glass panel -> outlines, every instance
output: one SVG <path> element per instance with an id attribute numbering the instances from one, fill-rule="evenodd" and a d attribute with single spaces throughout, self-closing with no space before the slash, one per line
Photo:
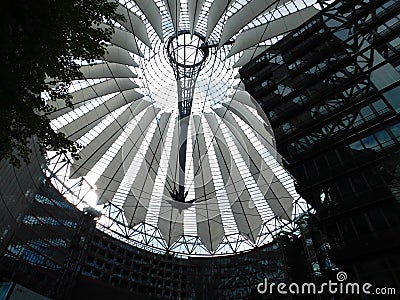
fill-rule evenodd
<path id="1" fill-rule="evenodd" d="M 321 157 L 320 157 L 316 159 L 316 163 L 319 169 L 324 169 L 328 168 L 328 164 L 324 156 L 323 156 Z"/>
<path id="2" fill-rule="evenodd" d="M 368 106 L 363 108 L 360 111 L 361 115 L 366 119 L 367 119 L 367 120 L 371 118 L 370 116 L 374 114 L 373 113 L 370 107 Z"/>
<path id="3" fill-rule="evenodd" d="M 400 97 L 399 99 L 400 91 L 400 86 L 398 86 L 393 89 L 383 94 L 383 96 L 387 99 L 390 104 L 395 110 L 396 112 L 400 112 Z"/>
<path id="4" fill-rule="evenodd" d="M 390 129 L 394 136 L 399 140 L 400 140 L 400 123 L 398 123 L 390 127 Z"/>
<path id="5" fill-rule="evenodd" d="M 362 141 L 366 148 L 374 148 L 378 146 L 378 143 L 374 137 L 374 135 L 373 137 L 372 135 L 362 139 Z"/>
<path id="6" fill-rule="evenodd" d="M 309 178 L 311 178 L 317 175 L 318 172 L 313 160 L 309 161 L 308 160 L 305 164 L 306 170 L 307 173 Z"/>
<path id="7" fill-rule="evenodd" d="M 331 167 L 333 166 L 337 166 L 340 162 L 340 158 L 339 160 L 338 155 L 335 151 L 330 151 L 325 154 L 326 158 L 326 159 Z"/>
<path id="8" fill-rule="evenodd" d="M 342 239 L 338 228 L 336 224 L 328 224 L 326 227 L 326 233 L 327 231 L 332 238 L 332 240 L 337 241 L 341 241 Z"/>
<path id="9" fill-rule="evenodd" d="M 365 181 L 362 175 L 360 173 L 359 175 L 353 176 L 351 178 L 352 183 L 354 188 L 356 192 L 363 192 L 370 189 L 369 188 L 369 187 Z"/>
<path id="10" fill-rule="evenodd" d="M 354 228 L 350 220 L 346 219 L 344 219 L 340 225 L 339 225 L 342 233 L 343 239 L 347 242 L 351 242 L 355 237 L 356 239 L 356 234 L 354 230 Z"/>
<path id="11" fill-rule="evenodd" d="M 380 230 L 387 228 L 388 225 L 387 224 L 380 210 L 380 209 L 376 210 L 372 210 L 368 211 L 368 216 L 371 222 L 375 229 Z"/>
<path id="12" fill-rule="evenodd" d="M 390 138 L 389 134 L 385 131 L 387 130 L 384 130 L 377 132 L 375 135 L 380 143 L 382 143 L 382 144 L 392 139 Z"/>
<path id="13" fill-rule="evenodd" d="M 399 226 L 400 224 L 400 217 L 397 212 L 393 210 L 388 209 L 384 211 L 385 216 L 391 226 Z"/>
<path id="14" fill-rule="evenodd" d="M 368 234 L 370 234 L 371 230 L 364 216 L 365 215 L 358 215 L 353 218 L 353 223 L 355 228 L 357 232 L 359 237 L 361 238 Z"/>
<path id="15" fill-rule="evenodd" d="M 383 100 L 380 99 L 372 104 L 375 110 L 379 113 L 383 113 L 384 109 L 385 111 L 387 107 Z"/>
<path id="16" fill-rule="evenodd" d="M 378 90 L 381 90 L 386 87 L 394 83 L 400 79 L 400 75 L 399 73 L 391 64 L 387 63 L 376 70 L 372 71 L 370 75 L 370 79 L 371 81 Z"/>
<path id="17" fill-rule="evenodd" d="M 400 37 L 396 37 L 394 40 L 390 41 L 390 45 L 394 47 L 394 48 L 398 48 L 399 47 L 400 49 Z"/>
<path id="18" fill-rule="evenodd" d="M 364 148 L 360 141 L 357 141 L 349 145 L 350 148 L 356 150 L 360 150 L 364 149 Z"/>
<path id="19" fill-rule="evenodd" d="M 353 196 L 354 194 L 354 192 L 348 178 L 340 178 L 342 179 L 338 180 L 337 185 L 342 196 L 342 198 L 345 198 L 349 196 Z"/>

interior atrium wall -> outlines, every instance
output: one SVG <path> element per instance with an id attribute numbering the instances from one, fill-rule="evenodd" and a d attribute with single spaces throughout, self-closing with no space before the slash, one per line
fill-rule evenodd
<path id="1" fill-rule="evenodd" d="M 113 296 L 119 299 L 130 299 L 134 297 L 143 299 L 246 299 L 257 296 L 256 286 L 266 278 L 271 282 L 284 282 L 288 283 L 292 280 L 314 282 L 322 279 L 319 265 L 318 250 L 314 246 L 314 240 L 307 225 L 307 216 L 300 218 L 303 225 L 301 234 L 284 233 L 276 237 L 275 241 L 263 247 L 244 254 L 217 258 L 179 258 L 172 255 L 161 255 L 141 249 L 125 243 L 95 228 L 96 213 L 89 210 L 80 211 L 66 200 L 43 176 L 41 165 L 44 160 L 34 151 L 31 165 L 27 166 L 23 164 L 20 169 L 12 166 L 5 161 L 1 161 L 1 171 L 8 177 L 1 177 L 2 215 L 0 222 L 2 233 L 0 263 L 0 280 L 16 282 L 42 295 L 55 299 L 74 299 L 84 297 L 94 297 L 98 299 L 108 299 Z"/>
<path id="2" fill-rule="evenodd" d="M 1 232 L 0 249 L 0 272 L 2 281 L 13 281 L 21 284 L 43 295 L 51 297 L 58 295 L 62 296 L 67 289 L 71 287 L 78 272 L 79 266 L 82 262 L 81 251 L 86 243 L 86 238 L 95 225 L 92 220 L 87 214 L 80 211 L 59 194 L 45 178 L 42 169 L 45 160 L 36 147 L 33 147 L 29 165 L 22 163 L 20 168 L 13 166 L 4 160 L 0 162 L 1 175 L 0 180 L 1 211 L 0 228 Z"/>

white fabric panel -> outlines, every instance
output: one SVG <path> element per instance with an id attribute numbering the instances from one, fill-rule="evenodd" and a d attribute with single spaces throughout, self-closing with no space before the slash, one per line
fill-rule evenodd
<path id="1" fill-rule="evenodd" d="M 114 142 L 123 131 L 123 129 L 132 117 L 132 112 L 138 114 L 149 106 L 144 100 L 140 102 L 131 104 L 128 109 L 127 109 L 112 123 L 84 148 L 79 152 L 81 159 L 75 162 L 71 167 L 70 178 L 77 178 L 81 176 L 86 175 Z"/>
<path id="2" fill-rule="evenodd" d="M 272 129 L 269 125 L 266 127 L 267 125 L 263 123 L 258 119 L 255 116 L 250 110 L 248 110 L 246 106 L 234 100 L 229 103 L 225 103 L 221 104 L 228 109 L 236 115 L 251 127 L 265 147 L 267 148 L 269 152 L 274 154 L 276 153 L 275 146 L 275 141 L 273 135 Z"/>
<path id="3" fill-rule="evenodd" d="M 197 230 L 196 213 L 196 209 L 194 204 L 183 211 L 184 215 L 183 219 L 184 223 L 184 235 L 189 236 L 196 236 L 198 235 Z M 189 191 L 190 195 L 191 191 Z"/>
<path id="4" fill-rule="evenodd" d="M 254 98 L 246 91 L 245 90 L 242 81 L 239 85 L 238 89 L 234 95 L 232 97 L 233 101 L 235 100 L 256 110 L 258 114 L 263 120 L 266 124 L 270 124 L 268 118 L 263 110 Z M 270 133 L 273 134 L 272 128 L 268 128 L 267 130 L 270 130 Z"/>
<path id="5" fill-rule="evenodd" d="M 140 169 L 145 163 L 145 154 L 148 152 L 149 140 L 151 140 L 156 128 L 154 121 L 149 127 L 148 131 L 146 132 L 145 137 L 137 152 L 136 156 L 125 170 L 125 175 L 113 197 L 112 202 L 123 206 L 128 225 L 143 222 L 143 216 L 145 216 L 150 198 L 150 194 L 146 195 L 149 197 L 144 197 L 145 191 L 140 187 L 135 186 L 134 183 L 135 179 L 143 175 L 139 173 Z M 138 200 L 135 195 L 138 190 L 142 195 Z M 137 212 L 139 208 L 141 210 Z M 130 214 L 131 218 L 128 217 Z"/>
<path id="6" fill-rule="evenodd" d="M 208 157 L 208 152 L 206 143 L 204 137 L 203 132 L 203 128 L 200 122 L 200 116 L 193 114 L 192 133 L 199 133 L 198 135 L 192 136 L 193 144 L 193 170 L 194 174 L 195 196 L 196 201 L 204 201 L 216 197 L 215 192 L 215 187 L 212 180 L 212 175 L 210 167 L 210 163 Z"/>
<path id="7" fill-rule="evenodd" d="M 219 20 L 226 10 L 234 0 L 220 0 L 216 1 L 213 1 L 209 10 L 207 22 L 207 28 L 206 41 L 209 38 L 213 30 L 217 24 Z"/>
<path id="8" fill-rule="evenodd" d="M 131 117 L 131 111 L 127 108 L 123 113 L 116 118 L 112 123 L 95 138 L 84 148 L 79 152 L 81 159 L 75 161 L 71 168 L 70 174 L 70 178 L 77 178 L 86 175 L 90 169 L 96 162 L 105 152 L 112 143 L 118 136 L 122 132 L 123 124 L 127 123 Z"/>
<path id="9" fill-rule="evenodd" d="M 192 158 L 193 143 L 192 136 L 190 128 L 192 128 L 191 124 L 193 119 L 190 116 L 188 127 L 189 134 L 187 136 L 186 167 L 185 165 L 185 181 L 189 183 L 194 181 L 194 174 Z M 197 225 L 196 218 L 195 205 L 193 205 L 184 210 L 184 234 L 191 236 L 197 236 Z M 193 184 L 186 185 L 187 193 L 186 201 L 191 201 L 195 199 L 195 189 Z"/>
<path id="10" fill-rule="evenodd" d="M 200 239 L 209 251 L 214 251 L 217 249 L 225 234 L 223 229 L 222 220 L 220 215 L 215 212 L 219 211 L 218 204 L 216 198 L 207 201 L 203 201 L 196 204 L 196 218 L 198 226 L 198 235 Z"/>
<path id="11" fill-rule="evenodd" d="M 119 4 L 116 11 L 118 13 L 124 15 L 125 19 L 125 22 L 119 21 L 121 25 L 129 31 L 140 40 L 147 46 L 150 48 L 152 47 L 148 36 L 146 27 L 143 21 L 134 13 L 130 10 L 123 6 L 124 5 Z"/>
<path id="12" fill-rule="evenodd" d="M 176 33 L 178 32 L 179 21 L 180 15 L 180 9 L 181 3 L 180 5 L 180 0 L 164 0 L 172 20 L 173 25 Z"/>
<path id="13" fill-rule="evenodd" d="M 242 29 L 246 25 L 269 8 L 273 9 L 278 6 L 291 0 L 283 0 L 279 1 L 279 4 L 276 4 L 276 0 L 252 0 L 244 6 L 227 20 L 224 26 L 219 45 L 221 46 L 225 44 L 228 40 Z"/>
<path id="14" fill-rule="evenodd" d="M 68 124 L 58 130 L 62 132 L 71 140 L 76 141 L 93 128 L 105 117 L 111 112 L 116 110 L 120 108 L 126 104 L 131 103 L 143 97 L 142 95 L 133 90 L 129 90 L 118 94 L 107 101 L 91 110 L 87 113 Z M 149 105 L 152 105 L 147 101 L 141 101 L 137 103 L 140 103 L 143 107 L 143 109 Z M 137 106 L 131 106 L 130 109 L 134 110 Z"/>
<path id="15" fill-rule="evenodd" d="M 180 210 L 172 206 L 168 201 L 162 200 L 162 204 L 160 209 L 160 213 L 159 217 L 158 226 L 163 237 L 169 246 L 173 244 L 182 236 L 184 232 L 183 221 L 184 210 Z"/>
<path id="16" fill-rule="evenodd" d="M 244 132 L 235 128 L 233 124 L 237 124 L 230 111 L 222 109 L 217 112 L 217 114 L 222 113 L 224 116 L 223 121 L 231 130 L 235 137 L 235 142 L 239 151 L 241 152 L 242 157 L 249 157 L 245 161 L 253 177 L 257 183 L 259 188 L 266 199 L 269 205 L 275 214 L 287 220 L 290 220 L 293 206 L 293 198 L 283 186 L 251 143 Z"/>
<path id="17" fill-rule="evenodd" d="M 178 157 L 179 153 L 179 124 L 178 117 L 176 114 L 174 122 L 175 123 L 173 132 L 171 148 L 168 165 L 167 173 L 163 195 L 163 199 L 168 199 L 171 201 L 173 201 L 170 195 L 171 187 L 172 189 L 175 185 L 177 189 L 178 180 L 177 167 L 179 159 Z"/>
<path id="18" fill-rule="evenodd" d="M 269 39 L 283 34 L 298 27 L 320 11 L 312 6 L 311 6 L 299 11 L 272 21 L 266 24 L 258 26 L 248 30 L 241 32 L 238 36 L 229 53 L 228 57 L 233 55 L 243 50 Z"/>
<path id="19" fill-rule="evenodd" d="M 261 191 L 266 198 L 269 205 L 276 215 L 284 219 L 289 220 L 291 219 L 292 212 L 293 206 L 293 198 L 290 194 L 285 188 L 260 155 L 260 154 L 252 145 L 247 138 L 248 137 L 243 133 L 242 138 L 246 140 L 247 151 L 244 149 L 242 149 L 242 155 L 246 155 L 246 153 L 250 153 L 251 161 L 250 160 L 251 165 L 250 170 L 254 169 L 256 171 L 253 176 L 257 183 Z"/>
<path id="20" fill-rule="evenodd" d="M 216 119 L 215 115 L 210 113 L 205 115 L 209 125 L 215 137 L 213 142 L 216 155 L 223 179 L 226 191 L 237 226 L 240 232 L 250 239 L 254 243 L 255 243 L 261 228 L 262 222 L 261 216 L 259 214 L 236 165 L 231 156 L 230 149 L 229 149 Z"/>
<path id="21" fill-rule="evenodd" d="M 74 92 L 69 94 L 72 95 L 71 102 L 75 107 L 79 107 L 79 105 L 88 100 L 99 97 L 114 93 L 137 88 L 139 86 L 130 80 L 126 78 L 117 78 L 115 79 L 110 79 Z M 50 103 L 58 109 L 49 115 L 49 119 L 54 119 L 64 114 L 73 110 L 73 108 L 67 107 L 65 106 L 65 102 L 60 100 Z"/>
<path id="22" fill-rule="evenodd" d="M 130 120 L 124 127 L 124 130 L 104 154 L 96 163 L 90 170 L 87 175 L 90 181 L 91 182 L 95 183 L 98 179 L 104 172 L 110 163 L 116 156 L 119 150 L 121 150 L 127 140 L 135 128 L 138 122 L 143 116 L 147 109 L 143 109 L 140 113 L 135 113 L 135 110 L 139 110 L 138 106 L 133 110 L 135 114 L 135 117 Z M 135 102 L 132 106 L 136 105 Z M 145 103 L 146 101 L 142 101 Z"/>
<path id="23" fill-rule="evenodd" d="M 233 163 L 237 165 L 238 169 L 243 180 L 260 216 L 264 224 L 273 218 L 274 213 L 271 209 L 266 201 L 264 196 L 261 192 L 252 176 L 250 171 L 246 164 L 245 159 L 250 159 L 248 153 L 244 158 L 236 146 L 235 137 L 232 133 L 230 129 L 221 121 L 220 127 L 225 139 L 228 143 L 230 152 L 232 153 Z"/>
<path id="24" fill-rule="evenodd" d="M 103 204 L 112 199 L 120 184 L 125 174 L 125 168 L 130 165 L 137 153 L 139 148 L 143 141 L 150 124 L 153 120 L 160 110 L 150 107 L 139 121 L 138 126 L 135 127 L 130 136 L 106 169 L 103 174 L 96 183 L 98 194 L 100 195 L 98 203 Z"/>
<path id="25" fill-rule="evenodd" d="M 80 69 L 83 75 L 83 79 L 92 79 L 111 78 L 115 77 L 116 78 L 135 78 L 138 76 L 132 72 L 128 67 L 120 64 L 112 63 L 101 63 L 99 64 L 82 66 Z"/>
<path id="26" fill-rule="evenodd" d="M 189 19 L 190 27 L 190 31 L 192 35 L 199 17 L 201 11 L 205 0 L 188 0 Z"/>
<path id="27" fill-rule="evenodd" d="M 166 176 L 163 179 L 164 186 L 162 196 L 161 204 L 159 210 L 158 226 L 162 235 L 166 241 L 168 245 L 171 245 L 178 240 L 184 231 L 183 222 L 183 218 L 184 210 L 193 205 L 189 204 L 186 204 L 174 201 L 171 197 L 169 192 L 174 188 L 178 188 L 176 184 L 178 183 L 177 171 L 179 147 L 179 121 L 177 116 L 175 116 L 175 120 L 171 120 L 173 128 L 168 134 L 167 140 L 167 145 L 170 151 L 165 158 L 168 159 L 168 166 L 166 172 L 164 170 L 163 174 L 159 174 L 159 176 Z"/>
<path id="28" fill-rule="evenodd" d="M 257 46 L 251 49 L 245 50 L 244 50 L 242 54 L 238 60 L 237 60 L 233 66 L 234 67 L 241 67 L 248 63 L 250 60 L 256 57 L 270 47 L 271 46 Z"/>
<path id="29" fill-rule="evenodd" d="M 159 8 L 157 6 L 154 2 L 153 0 L 134 0 L 154 29 L 161 40 L 163 40 L 162 23 L 162 19 Z"/>
<path id="30" fill-rule="evenodd" d="M 258 113 L 254 104 L 255 103 L 249 103 L 248 98 L 242 99 L 245 101 L 238 101 L 238 97 L 234 97 L 229 103 L 222 103 L 222 105 L 226 107 L 230 110 L 234 110 L 237 115 L 239 116 L 254 129 L 255 124 L 257 129 L 260 134 L 266 134 L 265 138 L 268 138 L 272 143 L 271 139 L 273 135 L 272 128 L 262 118 L 263 122 L 256 117 L 250 109 L 254 109 Z M 247 95 L 251 97 L 247 92 L 244 92 L 239 95 Z"/>
<path id="31" fill-rule="evenodd" d="M 123 30 L 119 28 L 114 28 L 114 33 L 111 37 L 111 38 L 110 42 L 113 44 L 133 53 L 141 57 L 145 56 L 144 55 L 141 51 L 137 44 L 135 37 L 133 34 L 127 31 Z"/>
<path id="32" fill-rule="evenodd" d="M 196 218 L 198 226 L 198 234 L 200 239 L 211 252 L 216 250 L 224 235 L 224 230 L 217 200 L 211 171 L 209 161 L 207 154 L 207 145 L 205 143 L 204 137 L 201 133 L 196 136 L 192 136 L 193 144 L 193 163 L 196 206 Z M 195 114 L 192 118 L 192 132 L 202 133 L 203 131 L 199 116 Z M 197 143 L 193 142 L 197 139 Z"/>
<path id="33" fill-rule="evenodd" d="M 143 200 L 143 199 L 139 201 L 132 194 L 128 194 L 123 207 L 125 217 L 127 221 L 128 227 L 132 226 L 129 224 L 138 224 L 142 222 L 143 222 L 143 220 L 142 216 L 145 216 L 147 212 L 147 201 Z"/>
<path id="34" fill-rule="evenodd" d="M 151 195 L 153 195 L 153 190 L 159 168 L 163 147 L 163 142 L 170 116 L 169 112 L 161 115 L 158 125 L 158 127 L 155 131 L 145 155 L 145 157 L 140 167 L 137 175 L 132 185 L 136 187 L 140 187 L 140 189 L 133 189 L 131 192 L 135 199 L 137 199 L 148 211 Z M 146 218 L 146 214 L 142 215 L 134 215 L 136 222 L 143 222 Z M 129 223 L 130 227 L 139 223 Z M 124 206 L 131 205 L 127 200 Z M 162 199 L 156 199 L 160 201 Z"/>
<path id="35" fill-rule="evenodd" d="M 128 51 L 122 48 L 114 46 L 107 46 L 107 53 L 103 56 L 103 60 L 107 61 L 108 62 L 112 62 L 120 64 L 128 65 L 130 66 L 137 67 L 139 66 L 133 59 Z"/>
<path id="36" fill-rule="evenodd" d="M 238 89 L 237 90 L 241 91 L 245 91 L 245 86 L 243 82 L 241 81 L 240 80 L 239 84 L 238 84 L 234 87 Z M 239 76 L 240 78 L 240 73 Z"/>
<path id="37" fill-rule="evenodd" d="M 238 88 L 232 96 L 231 95 L 232 101 L 237 101 L 253 108 L 256 109 L 256 104 L 252 102 L 251 96 L 249 93 L 242 89 L 240 89 Z"/>
<path id="38" fill-rule="evenodd" d="M 222 222 L 225 234 L 226 235 L 238 234 L 239 230 L 234 217 L 228 195 L 225 186 L 218 160 L 215 147 L 217 146 L 213 138 L 214 137 L 211 130 L 206 118 L 201 118 L 203 129 L 205 132 L 204 136 L 207 147 L 207 154 L 209 159 L 211 172 L 213 181 L 215 188 L 215 194 L 221 215 Z M 229 155 L 222 158 L 228 159 Z"/>

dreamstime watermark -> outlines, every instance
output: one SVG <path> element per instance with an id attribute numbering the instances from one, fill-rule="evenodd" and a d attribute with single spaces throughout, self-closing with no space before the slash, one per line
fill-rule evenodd
<path id="1" fill-rule="evenodd" d="M 303 284 L 293 283 L 287 284 L 282 282 L 280 283 L 268 282 L 267 278 L 262 282 L 257 285 L 257 289 L 258 293 L 263 294 L 267 293 L 272 294 L 276 292 L 279 294 L 306 295 L 325 294 L 353 294 L 357 295 L 361 294 L 384 295 L 395 295 L 397 290 L 393 287 L 375 287 L 370 283 L 359 284 L 361 283 L 343 282 L 347 280 L 347 274 L 342 271 L 337 273 L 337 283 L 330 280 L 319 285 L 312 283 L 301 283 Z"/>

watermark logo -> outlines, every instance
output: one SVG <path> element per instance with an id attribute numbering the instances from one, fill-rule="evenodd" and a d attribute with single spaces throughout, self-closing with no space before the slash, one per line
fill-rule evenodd
<path id="1" fill-rule="evenodd" d="M 370 283 L 363 283 L 363 284 L 351 282 L 345 282 L 348 277 L 346 273 L 342 271 L 339 271 L 336 276 L 337 282 L 330 280 L 319 285 L 315 283 L 301 283 L 303 284 L 293 283 L 288 284 L 283 282 L 279 283 L 271 282 L 270 284 L 267 279 L 257 285 L 257 289 L 258 293 L 263 294 L 267 293 L 272 294 L 276 293 L 285 295 L 288 294 L 296 295 L 335 294 L 353 294 L 357 295 L 361 294 L 386 295 L 395 295 L 397 290 L 393 287 L 375 287 Z"/>
<path id="2" fill-rule="evenodd" d="M 341 282 L 347 280 L 347 274 L 345 272 L 341 271 L 337 273 L 337 277 L 336 275 L 338 281 Z"/>

